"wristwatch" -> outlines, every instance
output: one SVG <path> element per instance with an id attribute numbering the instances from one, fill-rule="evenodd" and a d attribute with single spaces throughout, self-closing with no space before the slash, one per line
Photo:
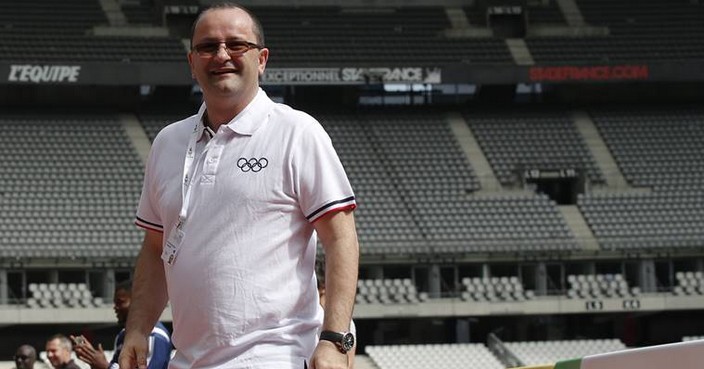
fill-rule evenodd
<path id="1" fill-rule="evenodd" d="M 345 354 L 353 348 L 355 344 L 355 337 L 353 333 L 349 332 L 322 331 L 320 335 L 320 340 L 324 340 L 332 342 L 335 344 L 340 352 Z"/>

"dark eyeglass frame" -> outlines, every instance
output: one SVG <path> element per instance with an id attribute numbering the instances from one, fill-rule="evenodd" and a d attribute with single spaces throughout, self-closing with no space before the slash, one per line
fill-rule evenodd
<path id="1" fill-rule="evenodd" d="M 224 44 L 227 53 L 232 56 L 240 56 L 252 49 L 256 49 L 260 50 L 266 47 L 265 46 L 250 42 L 241 40 L 228 40 L 224 41 L 209 41 L 200 43 L 193 46 L 192 49 L 195 53 L 201 56 L 214 56 L 220 51 L 220 45 Z"/>

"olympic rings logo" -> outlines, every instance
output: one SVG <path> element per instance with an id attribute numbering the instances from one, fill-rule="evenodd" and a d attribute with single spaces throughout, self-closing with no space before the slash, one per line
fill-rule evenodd
<path id="1" fill-rule="evenodd" d="M 237 167 L 244 172 L 259 172 L 268 166 L 268 160 L 265 158 L 253 158 L 247 159 L 242 157 L 238 159 L 237 163 Z"/>

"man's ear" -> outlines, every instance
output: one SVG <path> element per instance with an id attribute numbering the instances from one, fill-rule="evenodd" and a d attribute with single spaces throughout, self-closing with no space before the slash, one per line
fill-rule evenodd
<path id="1" fill-rule="evenodd" d="M 269 50 L 268 48 L 264 48 L 259 51 L 258 59 L 259 63 L 258 69 L 259 73 L 259 77 L 263 75 L 265 70 L 269 55 Z"/>
<path id="2" fill-rule="evenodd" d="M 187 59 L 189 64 L 189 68 L 191 73 L 192 79 L 196 79 L 193 66 L 193 62 L 192 60 L 194 56 L 193 55 L 193 51 L 189 51 L 187 55 Z"/>

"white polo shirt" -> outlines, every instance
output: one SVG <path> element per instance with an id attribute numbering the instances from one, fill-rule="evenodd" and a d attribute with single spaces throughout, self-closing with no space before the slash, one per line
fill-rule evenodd
<path id="1" fill-rule="evenodd" d="M 155 138 L 146 167 L 144 184 L 136 219 L 137 226 L 163 232 L 165 244 L 178 221 L 182 203 L 185 157 L 194 126 L 198 131 L 187 216 L 182 228 L 183 238 L 172 265 L 164 262 L 169 297 L 172 308 L 174 329 L 172 340 L 177 350 L 169 368 L 302 368 L 314 350 L 323 313 L 319 304 L 314 269 L 316 238 L 312 223 L 327 212 L 354 208 L 356 204 L 352 189 L 329 137 L 318 122 L 309 115 L 273 101 L 260 89 L 255 99 L 227 125 L 222 125 L 212 138 L 202 127 L 203 105 L 196 115 L 165 127 Z"/>

